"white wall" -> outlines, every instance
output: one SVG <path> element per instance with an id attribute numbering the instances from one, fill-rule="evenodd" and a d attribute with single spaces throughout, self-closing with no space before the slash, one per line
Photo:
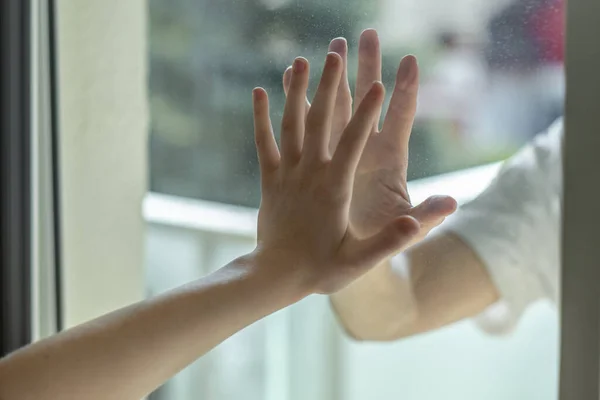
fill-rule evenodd
<path id="1" fill-rule="evenodd" d="M 65 325 L 70 326 L 143 297 L 143 251 L 144 225 L 141 214 L 142 199 L 146 191 L 147 160 L 146 31 L 146 2 L 142 0 L 61 0 L 57 2 L 60 100 L 60 142 L 63 226 L 64 284 Z"/>

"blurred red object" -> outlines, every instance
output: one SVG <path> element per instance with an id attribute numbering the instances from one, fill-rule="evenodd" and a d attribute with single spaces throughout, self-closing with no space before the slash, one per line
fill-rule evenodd
<path id="1" fill-rule="evenodd" d="M 548 63 L 562 63 L 564 59 L 565 16 L 565 5 L 563 0 L 550 0 L 542 2 L 544 3 L 532 14 L 530 22 L 531 31 L 532 35 L 538 44 L 540 61 Z"/>

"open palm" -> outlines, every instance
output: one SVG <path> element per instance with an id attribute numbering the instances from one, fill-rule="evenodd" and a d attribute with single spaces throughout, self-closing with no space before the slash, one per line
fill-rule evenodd
<path id="1" fill-rule="evenodd" d="M 417 219 L 421 225 L 421 230 L 413 242 L 420 240 L 433 228 L 439 224 L 457 208 L 455 200 L 447 196 L 433 196 L 416 206 L 412 206 L 407 188 L 408 145 L 416 109 L 416 101 L 418 89 L 418 68 L 416 60 L 413 56 L 406 56 L 402 60 L 398 69 L 395 86 L 381 131 L 377 118 L 359 164 L 354 183 L 350 217 L 351 225 L 358 235 L 366 237 L 380 230 L 396 218 L 403 215 L 409 215 Z M 352 105 L 356 109 L 374 82 L 381 80 L 381 57 L 379 41 L 375 30 L 369 29 L 362 32 L 359 43 L 359 62 L 355 93 L 353 102 L 345 68 L 338 90 L 334 118 L 331 135 L 330 152 L 334 151 L 344 129 L 352 117 L 353 112 Z M 345 39 L 339 38 L 331 42 L 328 50 L 339 53 L 346 65 L 347 62 L 347 45 Z M 284 74 L 284 89 L 289 87 L 290 70 Z"/>

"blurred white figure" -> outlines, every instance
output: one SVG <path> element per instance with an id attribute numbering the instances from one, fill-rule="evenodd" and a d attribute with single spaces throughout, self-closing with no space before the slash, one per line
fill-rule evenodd
<path id="1" fill-rule="evenodd" d="M 426 122 L 441 122 L 450 127 L 450 131 L 457 140 L 472 130 L 474 120 L 473 116 L 478 113 L 478 108 L 485 90 L 487 77 L 484 62 L 480 53 L 474 45 L 459 42 L 458 35 L 451 33 L 442 33 L 439 38 L 440 51 L 430 71 L 424 79 L 420 89 L 416 119 Z"/>

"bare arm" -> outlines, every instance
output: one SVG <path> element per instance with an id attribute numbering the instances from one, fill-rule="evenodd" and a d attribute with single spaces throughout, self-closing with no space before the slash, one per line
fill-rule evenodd
<path id="1" fill-rule="evenodd" d="M 71 399 L 140 399 L 194 360 L 237 331 L 259 319 L 302 298 L 308 292 L 294 277 L 276 273 L 281 266 L 275 261 L 266 261 L 257 254 L 247 256 L 235 261 L 206 278 L 158 297 L 122 309 L 30 346 L 0 361 L 0 398 L 8 400 Z"/>
<path id="2" fill-rule="evenodd" d="M 261 170 L 262 197 L 258 220 L 258 245 L 254 252 L 233 262 L 206 278 L 153 299 L 138 303 L 32 345 L 0 360 L 0 399 L 5 400 L 39 400 L 52 399 L 71 400 L 138 399 L 145 396 L 184 367 L 245 326 L 312 293 L 331 293 L 339 290 L 406 245 L 419 232 L 418 222 L 409 216 L 396 217 L 383 229 L 366 238 L 358 237 L 350 228 L 349 213 L 354 176 L 372 124 L 383 102 L 384 90 L 380 82 L 372 84 L 357 112 L 342 133 L 336 151 L 328 155 L 330 129 L 337 90 L 342 73 L 342 61 L 339 55 L 329 53 L 312 108 L 305 117 L 305 100 L 308 83 L 308 62 L 301 58 L 296 60 L 283 118 L 281 153 L 275 141 L 269 115 L 267 94 L 261 88 L 254 91 L 255 136 Z"/>
<path id="3" fill-rule="evenodd" d="M 560 148 L 561 124 L 559 120 L 546 134 L 539 137 L 511 158 L 490 186 L 463 210 L 462 216 L 455 221 L 455 228 L 471 245 L 449 232 L 430 237 L 410 248 L 403 254 L 408 274 L 393 269 L 388 262 L 376 268 L 344 290 L 332 296 L 333 305 L 347 331 L 357 339 L 390 340 L 434 329 L 476 314 L 499 299 L 501 292 L 516 310 L 548 293 L 547 285 L 539 271 L 558 268 L 558 234 L 560 225 L 557 211 L 561 190 L 556 177 L 560 176 L 561 157 Z M 414 207 L 410 202 L 406 182 L 406 169 L 408 162 L 408 139 L 411 133 L 418 85 L 418 69 L 414 58 L 405 57 L 399 66 L 394 93 L 381 131 L 373 132 L 363 156 L 367 167 L 357 173 L 350 221 L 360 235 L 375 230 L 391 218 L 409 214 L 419 221 L 421 228 L 413 243 L 417 242 L 455 210 L 456 204 L 447 197 L 435 196 Z M 357 84 L 357 94 L 363 93 L 362 87 L 380 75 L 380 56 L 377 36 L 374 31 L 364 31 L 359 44 L 359 60 Z M 475 252 L 472 246 L 485 258 L 486 266 Z M 488 268 L 494 268 L 494 282 L 488 272 Z M 384 140 L 385 146 L 378 147 L 378 140 Z M 394 152 L 384 151 L 392 146 Z"/>
<path id="4" fill-rule="evenodd" d="M 451 234 L 444 233 L 427 239 L 407 251 L 406 258 L 408 273 L 396 270 L 387 262 L 375 268 L 343 290 L 331 296 L 332 303 L 341 323 L 351 336 L 359 340 L 393 340 L 439 328 L 462 319 L 476 315 L 498 300 L 498 293 L 485 268 L 475 253 L 462 240 Z"/>

